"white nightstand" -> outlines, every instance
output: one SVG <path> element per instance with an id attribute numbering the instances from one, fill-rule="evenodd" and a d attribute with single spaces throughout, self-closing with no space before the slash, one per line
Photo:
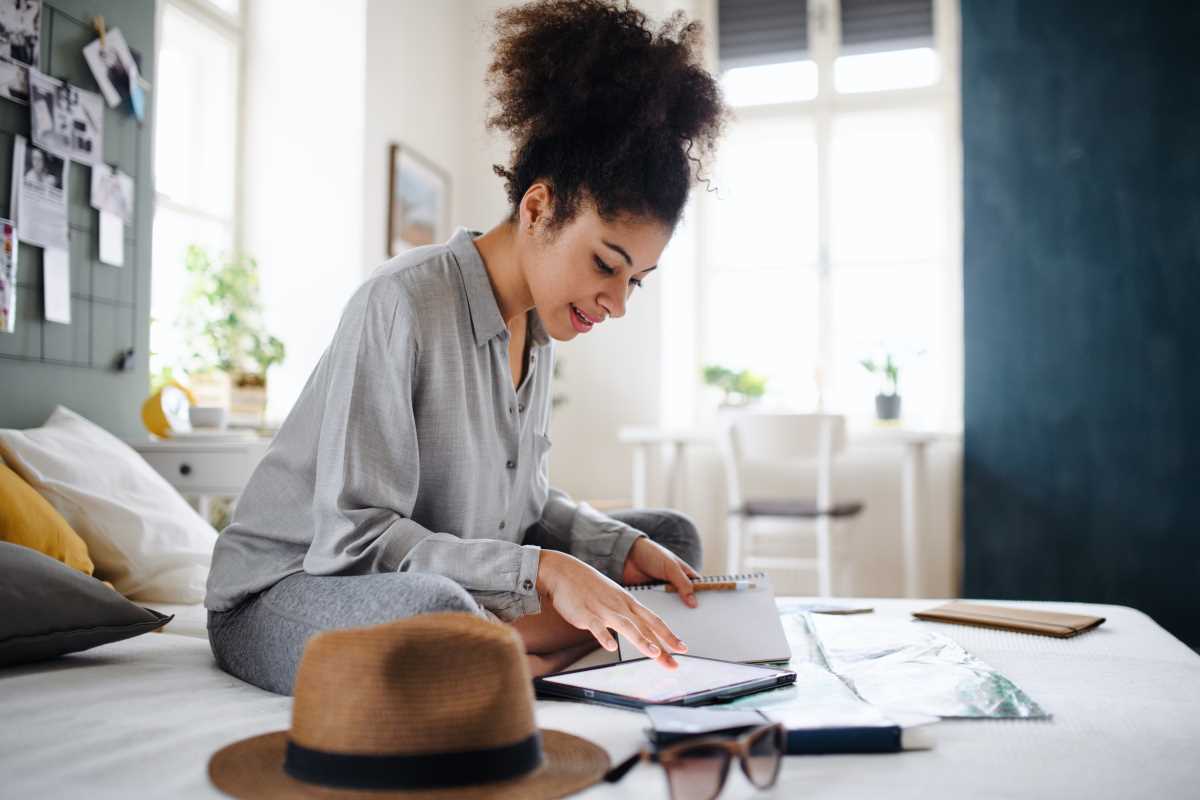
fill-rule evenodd
<path id="1" fill-rule="evenodd" d="M 148 437 L 125 441 L 185 497 L 196 499 L 197 510 L 204 519 L 209 520 L 210 500 L 214 497 L 236 497 L 240 495 L 251 474 L 265 453 L 271 438 L 258 437 L 235 441 L 163 440 Z"/>

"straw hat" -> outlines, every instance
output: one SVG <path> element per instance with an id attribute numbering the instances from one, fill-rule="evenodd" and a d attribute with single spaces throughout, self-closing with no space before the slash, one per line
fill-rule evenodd
<path id="1" fill-rule="evenodd" d="M 606 751 L 590 742 L 560 731 L 538 729 L 535 725 L 533 688 L 521 640 L 513 628 L 466 613 L 432 613 L 376 626 L 321 632 L 308 641 L 296 677 L 291 729 L 243 739 L 216 752 L 209 761 L 209 777 L 218 788 L 239 798 L 311 797 L 316 798 L 559 798 L 597 783 L 610 765 Z"/>

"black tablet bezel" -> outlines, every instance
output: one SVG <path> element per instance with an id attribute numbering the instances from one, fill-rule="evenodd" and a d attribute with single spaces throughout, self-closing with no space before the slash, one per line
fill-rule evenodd
<path id="1" fill-rule="evenodd" d="M 715 661 L 723 663 L 738 663 L 743 666 L 772 671 L 774 674 L 685 695 L 681 698 L 669 700 L 649 700 L 627 695 L 552 682 L 547 679 L 565 675 L 611 668 L 624 664 L 650 660 L 645 658 L 622 661 L 562 672 L 533 679 L 535 692 L 538 696 L 559 699 L 570 699 L 639 709 L 649 705 L 668 705 L 691 706 L 722 702 L 766 690 L 792 684 L 797 679 L 794 671 L 705 657 L 682 654 L 673 654 L 676 659 L 685 659 Z"/>

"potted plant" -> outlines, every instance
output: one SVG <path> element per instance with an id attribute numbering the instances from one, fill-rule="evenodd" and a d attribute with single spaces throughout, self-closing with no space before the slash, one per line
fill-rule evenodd
<path id="1" fill-rule="evenodd" d="M 704 366 L 702 373 L 705 384 L 720 389 L 722 393 L 721 408 L 742 408 L 762 397 L 765 392 L 766 378 L 747 370 L 736 371 L 720 365 L 713 364 Z"/>
<path id="2" fill-rule="evenodd" d="M 262 424 L 266 405 L 267 375 L 270 366 L 283 362 L 286 352 L 283 342 L 266 332 L 259 292 L 258 266 L 254 259 L 241 255 L 229 257 L 218 263 L 203 248 L 193 245 L 188 248 L 185 260 L 188 282 L 178 323 L 184 341 L 190 350 L 186 360 L 189 379 L 199 387 L 216 388 L 218 396 L 224 383 L 230 424 L 256 427 Z"/>
<path id="3" fill-rule="evenodd" d="M 895 420 L 900 417 L 901 409 L 901 399 L 898 388 L 899 367 L 891 351 L 884 350 L 882 359 L 878 361 L 869 357 L 860 360 L 860 364 L 870 373 L 880 378 L 880 388 L 875 398 L 876 412 L 879 420 Z"/>

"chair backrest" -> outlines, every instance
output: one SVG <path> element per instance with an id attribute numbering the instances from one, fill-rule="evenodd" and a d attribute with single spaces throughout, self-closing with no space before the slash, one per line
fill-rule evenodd
<path id="1" fill-rule="evenodd" d="M 728 415 L 721 421 L 719 435 L 731 509 L 740 507 L 744 499 L 742 491 L 742 474 L 746 462 L 817 462 L 816 500 L 821 507 L 831 506 L 832 458 L 844 450 L 846 445 L 846 421 L 842 415 L 812 414 L 737 413 Z"/>

